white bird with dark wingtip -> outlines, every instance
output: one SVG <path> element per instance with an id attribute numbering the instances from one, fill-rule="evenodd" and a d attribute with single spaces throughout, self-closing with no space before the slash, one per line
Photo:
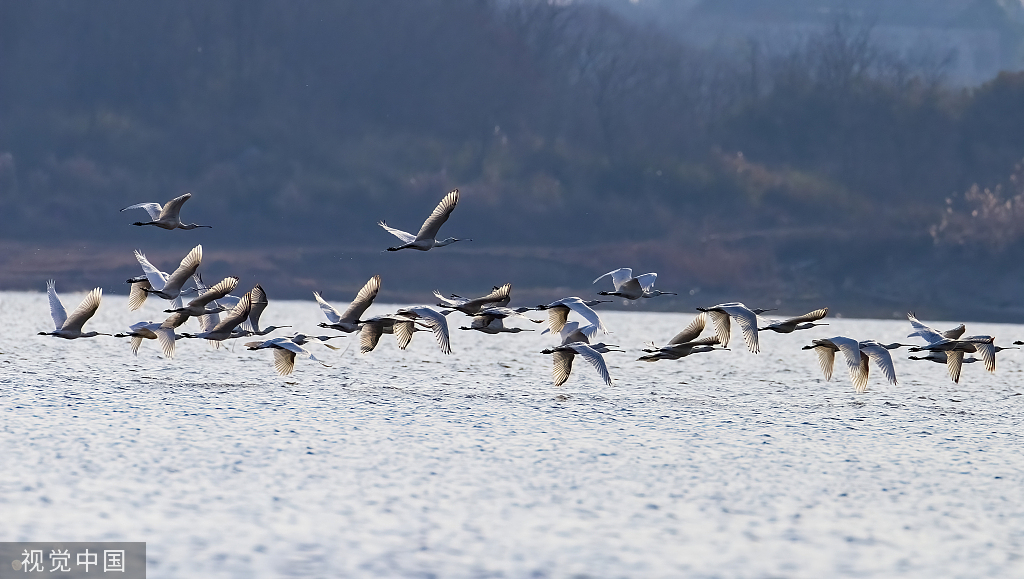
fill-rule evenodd
<path id="1" fill-rule="evenodd" d="M 658 273 L 648 273 L 633 277 L 631 268 L 620 268 L 599 276 L 594 280 L 594 284 L 606 277 L 610 276 L 614 287 L 614 291 L 600 291 L 599 295 L 622 297 L 629 300 L 636 300 L 642 298 L 651 298 L 663 295 L 678 295 L 673 292 L 665 292 L 653 289 Z"/>
<path id="2" fill-rule="evenodd" d="M 367 281 L 344 312 L 340 312 L 323 299 L 319 292 L 314 292 L 314 296 L 324 314 L 328 319 L 329 323 L 320 322 L 318 327 L 329 328 L 348 333 L 360 331 L 362 323 L 359 319 L 373 302 L 379 291 L 381 284 L 380 275 L 375 275 Z"/>
<path id="3" fill-rule="evenodd" d="M 826 316 L 829 308 L 825 307 L 803 315 L 783 320 L 770 320 L 768 325 L 757 329 L 760 331 L 770 330 L 779 333 L 791 333 L 797 330 L 809 329 L 816 326 L 829 325 L 826 323 L 814 323 Z"/>
<path id="4" fill-rule="evenodd" d="M 727 349 L 714 346 L 720 343 L 717 336 L 711 336 L 697 339 L 704 330 L 706 325 L 707 313 L 701 312 L 687 327 L 673 337 L 666 346 L 658 348 L 652 343 L 650 348 L 642 349 L 650 355 L 640 357 L 637 361 L 645 361 L 652 362 L 664 359 L 674 360 L 697 353 L 702 353 Z"/>
<path id="5" fill-rule="evenodd" d="M 331 367 L 317 358 L 307 350 L 287 337 L 279 337 L 266 340 L 249 342 L 243 345 L 250 350 L 273 349 L 275 360 L 275 368 L 279 375 L 286 376 L 294 372 L 295 359 L 297 355 L 319 363 L 326 367 Z"/>
<path id="6" fill-rule="evenodd" d="M 483 309 L 507 306 L 510 300 L 511 283 L 507 283 L 501 286 L 495 286 L 490 294 L 477 298 L 471 299 L 460 296 L 456 294 L 452 294 L 447 298 L 442 295 L 439 291 L 435 290 L 434 294 L 442 303 L 436 304 L 441 307 L 454 309 L 468 315 L 475 316 Z"/>
<path id="7" fill-rule="evenodd" d="M 755 354 L 759 352 L 757 315 L 769 310 L 758 309 L 753 311 L 740 302 L 731 302 L 704 308 L 698 306 L 697 311 L 706 312 L 711 317 L 718 339 L 723 348 L 728 347 L 731 332 L 730 319 L 735 319 L 742 332 L 744 340 L 749 351 Z"/>
<path id="8" fill-rule="evenodd" d="M 162 206 L 158 203 L 142 203 L 129 206 L 120 210 L 121 212 L 132 209 L 143 209 L 152 217 L 150 222 L 136 222 L 131 224 L 136 226 L 153 225 L 168 230 L 179 229 L 190 230 L 198 228 L 212 228 L 212 226 L 194 224 L 183 224 L 180 219 L 179 214 L 182 206 L 193 194 L 187 193 L 169 201 Z"/>
<path id="9" fill-rule="evenodd" d="M 573 360 L 577 354 L 582 357 L 594 367 L 607 386 L 612 386 L 612 381 L 606 363 L 601 353 L 589 344 L 582 342 L 573 342 L 544 350 L 539 353 L 553 355 L 552 377 L 555 387 L 560 386 L 567 381 L 571 373 Z"/>
<path id="10" fill-rule="evenodd" d="M 458 239 L 451 237 L 437 242 L 436 237 L 442 225 L 446 222 L 458 203 L 459 197 L 459 192 L 456 188 L 444 197 L 423 224 L 417 235 L 413 235 L 404 231 L 389 227 L 383 220 L 378 223 L 381 227 L 401 240 L 403 244 L 399 246 L 387 248 L 387 251 L 397 251 L 403 249 L 413 249 L 425 251 L 435 247 L 443 247 L 459 241 L 473 241 L 469 239 Z"/>
<path id="11" fill-rule="evenodd" d="M 80 304 L 69 316 L 66 311 L 56 292 L 54 280 L 49 280 L 46 284 L 51 316 L 56 330 L 52 332 L 39 332 L 38 335 L 46 335 L 69 339 L 85 338 L 101 335 L 111 335 L 93 331 L 83 333 L 82 329 L 84 325 L 96 312 L 100 305 L 102 297 L 102 288 L 95 288 L 89 292 Z"/>

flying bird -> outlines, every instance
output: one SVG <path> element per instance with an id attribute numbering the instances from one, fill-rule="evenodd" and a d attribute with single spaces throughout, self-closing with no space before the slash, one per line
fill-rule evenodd
<path id="1" fill-rule="evenodd" d="M 535 310 L 549 310 L 549 325 L 548 332 L 560 332 L 567 321 L 570 312 L 574 312 L 583 317 L 589 324 L 580 329 L 587 333 L 588 338 L 592 338 L 599 331 L 608 333 L 600 318 L 591 306 L 604 301 L 596 300 L 584 301 L 577 297 L 567 297 L 545 305 L 538 305 Z"/>
<path id="2" fill-rule="evenodd" d="M 120 210 L 121 212 L 132 209 L 145 209 L 151 218 L 150 222 L 136 222 L 132 224 L 136 226 L 153 225 L 168 230 L 179 229 L 190 230 L 198 228 L 211 228 L 213 226 L 182 223 L 179 216 L 182 205 L 192 197 L 191 193 L 187 193 L 167 202 L 162 206 L 158 203 L 142 203 L 129 206 Z"/>
<path id="3" fill-rule="evenodd" d="M 420 323 L 432 331 L 443 354 L 451 354 L 449 332 L 445 315 L 429 307 L 420 306 L 416 307 L 399 309 L 394 316 L 397 322 L 408 321 Z M 412 340 L 413 325 L 397 323 L 394 326 L 394 331 L 401 347 L 403 340 L 408 344 L 408 340 Z"/>
<path id="4" fill-rule="evenodd" d="M 174 300 L 181 295 L 183 285 L 189 278 L 193 276 L 201 263 L 202 257 L 202 245 L 197 245 L 182 260 L 176 270 L 168 276 L 155 268 L 147 269 L 148 260 L 140 252 L 136 251 L 136 256 L 142 264 L 151 288 L 141 287 L 142 291 L 169 300 Z"/>
<path id="5" fill-rule="evenodd" d="M 329 323 L 320 323 L 318 327 L 329 328 L 348 333 L 359 331 L 362 323 L 359 319 L 373 302 L 379 291 L 381 283 L 380 275 L 375 275 L 365 283 L 349 306 L 344 312 L 340 312 L 324 300 L 319 292 L 314 292 L 314 296 L 321 309 L 328 319 Z"/>
<path id="6" fill-rule="evenodd" d="M 249 315 L 246 321 L 241 324 L 241 331 L 248 335 L 264 336 L 278 329 L 290 327 L 290 325 L 277 326 L 273 325 L 267 327 L 261 330 L 259 324 L 260 317 L 263 311 L 268 307 L 269 303 L 266 292 L 259 283 L 251 291 L 251 306 Z"/>
<path id="7" fill-rule="evenodd" d="M 221 341 L 229 339 L 233 337 L 239 337 L 239 334 L 234 334 L 233 330 L 247 320 L 250 312 L 252 295 L 251 292 L 247 292 L 235 307 L 227 313 L 225 317 L 214 327 L 195 334 L 184 333 L 181 337 L 190 338 L 199 338 L 214 341 Z"/>
<path id="8" fill-rule="evenodd" d="M 441 301 L 441 303 L 436 304 L 441 307 L 454 309 L 468 315 L 477 315 L 481 310 L 496 307 L 506 307 L 510 301 L 511 283 L 507 283 L 501 286 L 495 286 L 490 294 L 474 299 L 465 298 L 456 294 L 452 294 L 447 298 L 442 295 L 439 291 L 435 290 L 433 295 Z"/>
<path id="9" fill-rule="evenodd" d="M 51 316 L 56 330 L 52 332 L 39 332 L 38 335 L 48 335 L 68 339 L 72 339 L 92 337 L 99 335 L 111 335 L 92 331 L 84 333 L 82 331 L 84 325 L 96 312 L 100 305 L 102 297 L 102 288 L 95 288 L 89 292 L 80 304 L 69 317 L 56 292 L 54 280 L 48 280 L 47 289 Z"/>
<path id="10" fill-rule="evenodd" d="M 585 342 L 573 342 L 555 347 L 543 350 L 539 353 L 553 355 L 552 375 L 555 387 L 560 386 L 568 380 L 571 372 L 573 360 L 577 354 L 581 356 L 591 364 L 608 386 L 612 386 L 612 380 L 602 354 Z"/>
<path id="11" fill-rule="evenodd" d="M 856 392 L 862 393 L 867 390 L 869 374 L 869 361 L 874 361 L 890 383 L 895 385 L 897 381 L 895 371 L 888 348 L 874 341 L 869 340 L 861 342 L 845 337 L 832 337 L 834 338 L 812 340 L 812 345 L 803 347 L 804 351 L 810 349 L 817 353 L 820 367 L 827 381 L 831 379 L 833 371 L 835 351 L 842 352 L 846 360 L 852 384 Z"/>
<path id="12" fill-rule="evenodd" d="M 698 311 L 706 312 L 710 316 L 720 343 L 724 347 L 728 347 L 731 332 L 730 319 L 735 319 L 741 330 L 745 342 L 749 351 L 757 355 L 759 351 L 757 315 L 770 310 L 751 310 L 741 303 L 737 302 L 731 302 L 705 308 L 697 307 Z"/>
<path id="13" fill-rule="evenodd" d="M 287 337 L 278 337 L 263 341 L 255 341 L 244 344 L 248 350 L 273 349 L 275 361 L 275 368 L 279 375 L 284 376 L 292 374 L 294 370 L 295 360 L 297 355 L 319 363 L 326 367 L 331 367 L 317 358 L 307 350 Z"/>
<path id="14" fill-rule="evenodd" d="M 474 314 L 470 327 L 460 327 L 461 330 L 474 330 L 489 334 L 506 333 L 516 333 L 534 330 L 512 327 L 514 328 L 506 328 L 503 323 L 504 319 L 510 317 L 521 317 L 535 323 L 543 323 L 543 320 L 533 320 L 523 315 L 521 311 L 504 307 L 492 307 L 479 311 L 475 316 Z"/>
<path id="15" fill-rule="evenodd" d="M 665 292 L 653 289 L 658 273 L 648 273 L 633 277 L 631 268 L 620 268 L 599 276 L 594 280 L 594 284 L 606 277 L 610 276 L 614 287 L 614 291 L 601 291 L 598 295 L 616 296 L 631 300 L 636 300 L 640 298 L 651 298 L 663 295 L 678 295 L 673 292 Z"/>
<path id="16" fill-rule="evenodd" d="M 759 332 L 769 330 L 779 333 L 790 333 L 796 330 L 800 330 L 809 329 L 816 326 L 829 325 L 826 323 L 814 323 L 826 316 L 829 308 L 825 307 L 803 315 L 783 320 L 771 320 L 767 326 L 758 328 Z"/>
<path id="17" fill-rule="evenodd" d="M 458 203 L 460 192 L 456 189 L 446 195 L 423 224 L 417 235 L 389 227 L 383 220 L 378 224 L 387 231 L 400 239 L 404 244 L 394 247 L 389 247 L 386 251 L 397 251 L 406 248 L 427 251 L 434 247 L 442 247 L 460 241 L 473 241 L 469 239 L 458 239 L 450 237 L 438 242 L 435 238 L 440 228 L 446 222 Z"/>
<path id="18" fill-rule="evenodd" d="M 155 267 L 140 250 L 136 249 L 134 255 L 144 271 L 143 275 L 130 278 L 125 282 L 131 284 L 128 304 L 130 312 L 140 308 L 146 300 L 151 290 L 162 290 L 171 276 Z M 182 301 L 180 295 L 172 300 L 171 308 L 182 308 Z"/>
<path id="19" fill-rule="evenodd" d="M 638 361 L 647 361 L 652 362 L 664 359 L 677 359 L 694 354 L 727 349 L 714 347 L 720 343 L 717 336 L 711 336 L 697 339 L 704 330 L 706 325 L 707 313 L 701 312 L 687 327 L 673 337 L 666 346 L 656 348 L 652 342 L 651 347 L 642 350 L 650 355 L 638 357 Z"/>

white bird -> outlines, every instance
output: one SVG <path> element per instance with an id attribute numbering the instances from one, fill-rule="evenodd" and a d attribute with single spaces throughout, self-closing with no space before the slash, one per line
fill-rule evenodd
<path id="1" fill-rule="evenodd" d="M 886 346 L 870 340 L 861 342 L 845 337 L 832 337 L 834 338 L 812 340 L 812 345 L 803 347 L 804 350 L 811 349 L 817 353 L 820 367 L 827 381 L 832 377 L 835 352 L 839 351 L 843 353 L 846 360 L 852 384 L 856 392 L 861 393 L 866 392 L 869 375 L 868 361 L 874 361 L 890 383 L 895 385 L 897 383 L 895 371 L 891 357 Z"/>
<path id="2" fill-rule="evenodd" d="M 650 355 L 640 357 L 637 361 L 647 361 L 651 362 L 666 359 L 678 359 L 696 353 L 702 353 L 726 349 L 724 348 L 714 348 L 719 342 L 718 336 L 711 336 L 701 339 L 697 339 L 704 330 L 706 325 L 707 313 L 701 312 L 686 328 L 674 336 L 665 347 L 656 348 L 652 343 L 650 348 L 642 349 Z"/>
<path id="3" fill-rule="evenodd" d="M 790 333 L 796 330 L 800 330 L 809 329 L 816 326 L 829 325 L 826 323 L 814 323 L 826 316 L 829 308 L 825 307 L 803 315 L 783 320 L 771 320 L 768 325 L 758 329 L 762 331 L 770 330 L 779 333 Z"/>
<path id="4" fill-rule="evenodd" d="M 162 206 L 158 203 L 142 203 L 129 206 L 120 210 L 121 212 L 132 209 L 145 209 L 151 218 L 150 222 L 136 222 L 132 224 L 137 226 L 152 225 L 168 230 L 179 229 L 189 230 L 197 228 L 209 228 L 213 226 L 192 224 L 183 224 L 180 220 L 179 215 L 182 205 L 191 197 L 191 193 L 187 193 L 168 202 Z"/>
<path id="5" fill-rule="evenodd" d="M 445 315 L 427 306 L 398 309 L 394 317 L 398 322 L 406 320 L 420 323 L 432 331 L 441 350 L 445 354 L 451 354 L 449 332 Z M 411 340 L 412 332 L 409 325 L 395 323 L 394 328 L 396 336 L 399 340 L 400 344 L 405 337 Z"/>
<path id="6" fill-rule="evenodd" d="M 182 260 L 176 270 L 168 276 L 152 266 L 141 252 L 136 251 L 136 255 L 145 272 L 151 288 L 141 287 L 142 291 L 169 300 L 174 300 L 181 295 L 183 285 L 196 271 L 202 262 L 202 245 L 197 245 Z M 179 302 L 177 307 L 181 307 Z"/>
<path id="7" fill-rule="evenodd" d="M 217 284 L 211 288 L 199 290 L 199 295 L 188 303 L 187 306 L 165 310 L 165 313 L 174 313 L 178 312 L 197 317 L 220 312 L 225 311 L 225 307 L 215 302 L 227 295 L 237 287 L 239 279 L 237 276 L 230 276 L 225 278 Z M 201 284 L 201 280 L 197 280 L 197 284 Z M 209 307 L 212 302 L 213 307 Z"/>
<path id="8" fill-rule="evenodd" d="M 587 344 L 593 349 L 603 354 L 614 351 L 617 352 L 624 352 L 624 350 L 618 349 L 617 345 L 602 343 L 595 343 L 591 344 L 586 334 L 593 330 L 587 326 L 580 328 L 579 323 L 575 321 L 565 324 L 559 332 L 560 339 L 563 346 L 571 343 L 580 342 Z"/>
<path id="9" fill-rule="evenodd" d="M 534 309 L 541 310 L 548 310 L 549 332 L 560 332 L 567 321 L 570 311 L 574 312 L 583 317 L 589 323 L 580 330 L 585 331 L 588 338 L 592 338 L 599 331 L 608 333 L 599 316 L 590 306 L 597 303 L 601 303 L 601 300 L 593 300 L 585 302 L 578 297 L 567 297 L 546 305 L 539 305 Z"/>
<path id="10" fill-rule="evenodd" d="M 144 271 L 143 275 L 126 280 L 131 285 L 128 304 L 130 312 L 138 309 L 144 304 L 150 292 L 146 290 L 162 290 L 170 276 L 153 265 L 140 250 L 136 249 L 134 253 L 137 260 Z M 173 299 L 171 307 L 176 308 L 182 307 L 181 295 Z"/>
<path id="11" fill-rule="evenodd" d="M 51 316 L 56 330 L 52 332 L 39 332 L 38 335 L 48 335 L 68 339 L 91 337 L 99 335 L 111 335 L 93 331 L 84 333 L 82 331 L 83 326 L 95 313 L 100 305 L 102 297 L 102 288 L 93 288 L 69 317 L 56 292 L 54 280 L 48 280 L 47 289 Z"/>
<path id="12" fill-rule="evenodd" d="M 130 332 L 115 334 L 118 338 L 131 337 L 130 344 L 131 350 L 133 354 L 138 355 L 138 351 L 144 339 L 160 339 L 159 333 L 162 326 L 161 322 L 143 321 L 130 325 Z M 175 336 L 170 339 L 173 345 L 173 339 L 180 336 Z M 161 346 L 163 346 L 163 340 L 161 340 Z"/>
<path id="13" fill-rule="evenodd" d="M 596 278 L 594 284 L 606 277 L 611 276 L 614 288 L 613 292 L 602 291 L 598 295 L 616 296 L 631 300 L 642 298 L 651 298 L 663 295 L 678 295 L 673 292 L 665 292 L 653 289 L 658 273 L 648 273 L 633 277 L 631 268 L 619 268 Z"/>
<path id="14" fill-rule="evenodd" d="M 225 317 L 214 328 L 195 334 L 184 333 L 181 337 L 192 338 L 198 338 L 216 341 L 221 341 L 240 336 L 231 332 L 247 319 L 250 313 L 252 296 L 250 292 L 247 292 L 235 307 L 227 313 Z"/>
<path id="15" fill-rule="evenodd" d="M 769 310 L 751 310 L 741 303 L 737 302 L 731 302 L 705 308 L 697 307 L 698 310 L 709 314 L 714 325 L 715 331 L 722 347 L 728 347 L 730 340 L 730 318 L 735 319 L 742 332 L 744 340 L 749 351 L 755 354 L 759 352 L 757 315 Z"/>
<path id="16" fill-rule="evenodd" d="M 438 306 L 457 310 L 468 315 L 477 315 L 481 310 L 496 307 L 506 307 L 510 301 L 511 283 L 507 283 L 501 286 L 495 286 L 490 294 L 477 298 L 471 299 L 460 296 L 456 294 L 452 294 L 447 298 L 442 295 L 436 289 L 433 294 L 443 303 L 437 303 Z"/>
<path id="17" fill-rule="evenodd" d="M 929 343 L 924 346 L 912 347 L 909 351 L 914 352 L 926 351 L 931 352 L 945 352 L 946 356 L 947 371 L 952 381 L 958 384 L 965 353 L 979 353 L 987 371 L 994 372 L 996 368 L 995 352 L 1005 349 L 994 345 L 994 337 L 982 335 L 960 338 L 965 331 L 965 326 L 961 324 L 955 328 L 942 332 L 936 330 L 920 322 L 912 312 L 906 314 L 914 330 L 909 336 L 919 336 Z"/>
<path id="18" fill-rule="evenodd" d="M 383 220 L 378 224 L 387 231 L 400 239 L 404 243 L 399 246 L 387 248 L 387 251 L 396 251 L 407 248 L 426 251 L 434 247 L 442 247 L 460 241 L 473 241 L 469 239 L 458 239 L 450 237 L 441 241 L 436 240 L 437 234 L 442 225 L 446 222 L 458 203 L 459 197 L 458 189 L 454 189 L 444 197 L 423 224 L 417 235 L 389 227 Z"/>
<path id="19" fill-rule="evenodd" d="M 410 342 L 414 331 L 426 331 L 417 326 L 417 322 L 407 318 L 396 319 L 395 314 L 386 314 L 371 318 L 362 322 L 359 333 L 360 343 L 360 353 L 364 354 L 373 350 L 377 345 L 381 336 L 385 334 L 395 334 L 399 348 L 404 350 Z"/>
<path id="20" fill-rule="evenodd" d="M 379 291 L 381 283 L 380 275 L 375 275 L 365 283 L 347 309 L 342 313 L 337 310 L 323 299 L 319 292 L 314 292 L 314 296 L 323 312 L 328 319 L 329 323 L 320 322 L 319 327 L 329 328 L 348 333 L 359 331 L 361 324 L 360 317 L 373 302 Z"/>
<path id="21" fill-rule="evenodd" d="M 176 346 L 176 340 L 185 336 L 175 334 L 175 329 L 181 326 L 188 320 L 189 316 L 184 313 L 172 313 L 165 321 L 161 323 L 158 329 L 153 330 L 160 345 L 165 358 L 170 359 L 174 357 Z M 206 316 L 199 318 L 202 329 L 202 321 Z M 219 314 L 212 314 L 218 316 L 219 319 Z"/>
<path id="22" fill-rule="evenodd" d="M 292 374 L 294 370 L 294 364 L 296 355 L 315 361 L 326 367 L 331 367 L 317 358 L 307 350 L 287 337 L 278 337 L 263 341 L 255 341 L 244 344 L 249 350 L 269 349 L 273 349 L 275 360 L 275 368 L 279 375 L 284 376 Z"/>
<path id="23" fill-rule="evenodd" d="M 612 380 L 602 354 L 585 342 L 573 342 L 540 351 L 544 354 L 553 354 L 553 360 L 552 375 L 555 387 L 560 386 L 566 382 L 570 376 L 573 360 L 576 355 L 580 355 L 592 365 L 607 385 L 612 385 Z"/>
<path id="24" fill-rule="evenodd" d="M 503 319 L 510 317 L 521 317 L 535 323 L 543 323 L 543 320 L 533 320 L 522 314 L 522 311 L 517 310 L 504 307 L 491 307 L 479 311 L 473 318 L 470 327 L 460 327 L 461 330 L 476 330 L 486 334 L 509 333 L 516 333 L 534 330 L 519 328 L 506 328 L 503 323 Z"/>

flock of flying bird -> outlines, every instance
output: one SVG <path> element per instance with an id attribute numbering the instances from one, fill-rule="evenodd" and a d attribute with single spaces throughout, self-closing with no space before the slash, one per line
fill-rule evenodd
<path id="1" fill-rule="evenodd" d="M 590 341 L 608 331 L 593 306 L 607 301 L 567 297 L 542 306 L 510 308 L 511 283 L 496 287 L 487 295 L 472 299 L 453 294 L 446 297 L 435 290 L 437 305 L 402 308 L 393 313 L 361 319 L 378 294 L 382 282 L 378 274 L 367 281 L 344 311 L 334 308 L 316 291 L 313 295 L 328 320 L 318 327 L 359 335 L 361 353 L 373 351 L 383 334 L 393 334 L 404 351 L 417 331 L 431 331 L 443 354 L 451 354 L 447 315 L 457 311 L 472 317 L 470 324 L 459 329 L 492 334 L 531 331 L 505 325 L 504 320 L 520 318 L 539 324 L 545 321 L 528 318 L 526 311 L 548 311 L 546 332 L 557 333 L 561 343 L 540 353 L 553 355 L 553 380 L 557 387 L 568 381 L 576 355 L 587 361 L 608 385 L 613 384 L 603 354 L 622 351 L 616 345 Z M 197 271 L 202 261 L 202 245 L 195 246 L 170 275 L 156 268 L 139 249 L 134 252 L 144 274 L 130 279 L 129 310 L 138 310 L 151 295 L 170 302 L 164 321 L 140 321 L 115 337 L 129 337 L 132 352 L 136 354 L 145 339 L 157 340 L 166 358 L 173 358 L 177 339 L 207 339 L 217 348 L 223 340 L 264 335 L 288 326 L 260 327 L 260 316 L 269 304 L 265 290 L 258 284 L 240 297 L 231 295 L 240 279 L 231 275 L 208 288 Z M 985 335 L 963 337 L 964 325 L 942 332 L 926 326 L 910 313 L 911 335 L 924 339 L 925 344 L 887 344 L 838 336 L 814 341 L 802 349 L 815 351 L 826 381 L 832 378 L 836 352 L 843 353 L 855 391 L 866 392 L 871 361 L 891 384 L 898 382 L 889 350 L 908 346 L 911 352 L 928 352 L 910 359 L 945 363 L 951 380 L 958 382 L 963 364 L 981 361 L 990 373 L 996 370 L 996 353 L 1007 348 L 994 346 L 994 337 Z M 737 324 L 750 353 L 759 353 L 759 332 L 789 333 L 822 325 L 829 308 L 823 308 L 797 317 L 760 324 L 760 315 L 771 310 L 751 309 L 736 301 L 703 308 L 690 324 L 661 347 L 649 343 L 639 361 L 675 360 L 694 354 L 729 348 L 732 321 Z M 94 288 L 68 316 L 51 279 L 46 285 L 55 331 L 39 333 L 67 339 L 108 335 L 82 329 L 101 304 L 102 288 Z M 423 251 L 466 240 L 451 238 L 437 241 L 437 234 L 459 202 L 459 190 L 453 190 L 443 198 L 415 235 L 388 226 L 383 220 L 378 224 L 403 242 L 387 251 L 414 249 Z M 296 355 L 326 365 L 303 346 L 315 342 L 336 350 L 328 341 L 342 336 L 315 336 L 297 333 L 289 337 L 278 337 L 244 343 L 249 350 L 272 349 L 277 373 L 287 375 L 293 373 Z M 630 268 L 620 268 L 596 278 L 594 284 L 609 276 L 614 289 L 598 294 L 634 300 L 674 293 L 654 289 L 657 273 L 633 276 Z M 152 220 L 132 225 L 187 230 L 211 226 L 182 223 L 178 215 L 190 192 L 163 204 L 143 203 L 121 209 L 146 209 Z M 175 331 L 193 316 L 198 319 L 201 332 L 179 334 Z M 712 335 L 701 337 L 710 318 Z M 584 323 L 568 320 L 571 313 L 581 317 Z M 196 294 L 186 305 L 182 297 Z"/>

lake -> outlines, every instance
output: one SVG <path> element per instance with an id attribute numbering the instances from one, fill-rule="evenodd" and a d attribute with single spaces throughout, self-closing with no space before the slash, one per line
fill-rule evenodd
<path id="1" fill-rule="evenodd" d="M 578 357 L 568 383 L 556 389 L 550 380 L 551 357 L 538 352 L 557 340 L 538 331 L 494 336 L 456 330 L 469 319 L 452 313 L 452 356 L 442 355 L 428 333 L 418 333 L 404 353 L 387 334 L 370 354 L 306 346 L 333 368 L 299 359 L 293 376 L 278 377 L 269 351 L 246 351 L 240 342 L 213 349 L 203 340 L 180 341 L 175 359 L 165 360 L 152 340 L 131 356 L 127 340 L 104 337 L 68 341 L 34 334 L 52 329 L 45 293 L 0 293 L 0 541 L 147 541 L 149 577 L 993 577 L 1024 576 L 1024 459 L 1021 429 L 1024 356 L 1017 349 L 999 353 L 997 373 L 967 364 L 958 386 L 948 379 L 944 365 L 909 361 L 905 349 L 892 351 L 900 384 L 890 387 L 873 366 L 868 393 L 855 394 L 840 360 L 831 383 L 823 381 L 814 352 L 799 349 L 813 338 L 836 336 L 907 342 L 907 321 L 826 319 L 831 325 L 787 335 L 761 333 L 761 354 L 748 354 L 734 328 L 732 349 L 653 363 L 635 361 L 645 341 L 666 342 L 694 315 L 602 310 L 610 335 L 600 337 L 629 351 L 605 355 L 615 384 L 609 387 Z M 165 302 L 151 298 L 140 312 L 128 312 L 124 296 L 109 296 L 85 329 L 115 333 L 142 319 L 162 319 Z M 322 315 L 314 301 L 272 301 L 261 321 L 317 334 Z M 993 334 L 1002 346 L 1024 337 L 1024 325 L 970 323 L 967 334 Z M 70 312 L 83 293 L 61 294 Z M 921 320 L 940 329 L 962 321 Z M 398 306 L 375 305 L 367 315 L 392 311 Z M 331 342 L 345 348 L 355 336 Z M 542 329 L 521 319 L 511 325 Z"/>

